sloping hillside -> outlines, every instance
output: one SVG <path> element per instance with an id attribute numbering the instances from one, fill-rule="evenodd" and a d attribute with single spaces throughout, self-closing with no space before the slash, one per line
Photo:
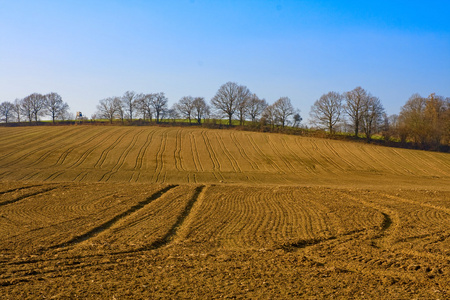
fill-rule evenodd
<path id="1" fill-rule="evenodd" d="M 396 183 L 421 184 L 433 184 L 450 179 L 450 154 L 388 148 L 355 143 L 275 134 L 194 128 L 120 127 L 69 126 L 65 127 L 36 127 L 0 128 L 0 178 L 4 180 L 37 181 L 55 182 L 60 181 L 93 182 L 198 183 L 305 184 L 341 184 L 366 183 L 371 185 Z"/>

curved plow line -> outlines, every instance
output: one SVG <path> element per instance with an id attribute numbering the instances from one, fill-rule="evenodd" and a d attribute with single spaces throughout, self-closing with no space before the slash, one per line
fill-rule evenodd
<path id="1" fill-rule="evenodd" d="M 17 180 L 20 181 L 25 181 L 30 180 L 34 177 L 41 173 L 41 171 L 33 171 L 35 172 L 31 171 L 33 172 L 26 174 L 21 178 Z"/>
<path id="2" fill-rule="evenodd" d="M 235 158 L 233 157 L 224 144 L 223 141 L 222 137 L 217 134 L 217 132 L 215 132 L 216 139 L 222 151 L 225 155 L 229 161 L 234 171 L 234 172 L 238 172 L 242 173 L 242 171 L 237 162 Z"/>
<path id="3" fill-rule="evenodd" d="M 54 167 L 59 165 L 62 165 L 65 161 L 68 155 L 75 149 L 84 144 L 90 143 L 91 142 L 95 139 L 96 139 L 103 134 L 105 134 L 105 132 L 100 132 L 88 138 L 84 141 L 78 143 L 70 147 L 60 155 L 60 156 L 55 164 L 50 167 Z"/>
<path id="4" fill-rule="evenodd" d="M 108 155 L 123 139 L 126 135 L 132 131 L 133 130 L 130 130 L 126 131 L 117 137 L 115 141 L 109 146 L 105 149 L 103 150 L 98 160 L 94 166 L 94 168 L 101 168 Z"/>
<path id="5" fill-rule="evenodd" d="M 285 227 L 293 216 L 288 212 L 282 203 L 286 200 L 286 195 L 276 195 L 276 194 L 268 199 L 266 197 L 265 201 L 268 209 L 275 214 L 270 214 L 270 218 L 266 218 L 265 222 L 260 224 L 262 225 L 256 229 L 262 228 L 263 235 L 271 234 L 264 240 L 266 241 L 268 240 L 274 244 L 282 240 L 286 239 L 286 234 L 289 234 Z M 265 209 L 261 209 L 256 215 L 265 215 L 266 213 Z M 255 207 L 261 206 L 254 202 L 253 206 Z M 248 234 L 252 234 L 255 231 L 249 230 Z M 265 227 L 260 227 L 263 225 Z"/>
<path id="6" fill-rule="evenodd" d="M 295 138 L 294 141 L 295 139 L 296 144 L 300 151 L 304 153 L 309 157 L 311 161 L 314 161 L 317 166 L 320 166 L 329 173 L 336 175 L 330 168 L 325 167 L 322 163 L 318 161 L 316 157 L 312 155 L 308 149 L 301 143 L 299 143 L 299 138 Z M 315 169 L 315 166 L 313 166 L 313 169 Z M 307 141 L 310 142 L 310 140 Z M 312 146 L 312 143 L 311 144 Z"/>
<path id="7" fill-rule="evenodd" d="M 434 175 L 428 170 L 432 169 L 434 171 L 438 170 L 437 171 L 441 172 L 441 174 L 447 175 L 446 173 L 442 173 L 439 169 L 434 168 L 431 164 L 420 155 L 417 155 L 418 152 L 416 151 L 411 151 L 410 154 L 414 158 L 415 164 L 413 165 L 418 166 L 418 162 L 421 162 L 423 167 L 421 168 L 420 168 L 423 173 L 430 175 Z M 426 152 L 424 151 L 423 151 L 421 152 Z"/>
<path id="8" fill-rule="evenodd" d="M 426 152 L 423 153 L 431 159 L 429 160 L 434 160 L 435 162 L 437 158 L 438 159 L 440 163 L 444 165 L 448 169 L 450 169 L 450 154 L 446 153 L 433 153 L 433 155 L 430 154 L 432 153 Z"/>
<path id="9" fill-rule="evenodd" d="M 45 179 L 42 181 L 47 181 L 54 180 L 58 177 L 64 173 L 65 173 L 65 170 L 61 170 L 63 171 L 58 171 L 53 173 Z"/>
<path id="10" fill-rule="evenodd" d="M 4 145 L 9 145 L 14 146 L 15 144 L 12 144 L 7 141 L 11 140 L 16 141 L 18 142 L 16 144 L 25 145 L 27 144 L 22 144 L 23 140 L 28 136 L 34 136 L 34 132 L 38 132 L 42 129 L 38 127 L 40 126 L 34 126 L 36 127 L 21 128 L 21 130 L 16 132 L 9 135 L 2 134 L 1 140 L 0 142 Z M 21 139 L 18 141 L 16 140 L 19 138 Z M 28 143 L 29 143 L 33 141 L 29 141 Z"/>
<path id="11" fill-rule="evenodd" d="M 266 155 L 264 153 L 255 141 L 251 135 L 247 135 L 248 138 L 252 146 L 255 150 L 261 157 L 261 158 L 265 158 L 269 163 L 269 164 L 273 169 L 274 170 L 281 174 L 286 174 L 275 162 Z"/>
<path id="12" fill-rule="evenodd" d="M 441 172 L 444 176 L 449 176 L 449 173 L 442 170 L 442 168 L 438 167 L 436 169 L 436 165 L 434 165 L 430 164 L 430 160 L 424 158 L 425 154 L 428 158 L 430 157 L 428 153 L 424 152 L 426 151 L 421 152 L 421 155 L 417 155 L 418 153 L 419 152 L 411 151 L 412 155 L 416 157 L 418 160 L 422 161 L 425 165 L 429 167 L 430 170 Z M 436 158 L 432 157 L 432 160 L 436 161 Z M 426 171 L 428 169 L 427 167 Z M 450 159 L 450 154 L 449 157 Z"/>
<path id="13" fill-rule="evenodd" d="M 282 161 L 289 171 L 296 173 L 297 171 L 295 167 L 288 161 L 275 145 L 272 139 L 272 136 L 265 136 L 267 143 L 280 160 Z"/>
<path id="14" fill-rule="evenodd" d="M 78 181 L 79 182 L 80 182 L 87 176 L 88 172 L 87 171 L 83 171 L 79 173 L 72 181 L 77 181 L 77 179 L 80 178 Z M 83 176 L 81 175 L 84 174 Z"/>
<path id="15" fill-rule="evenodd" d="M 0 194 L 1 195 L 8 193 L 14 192 L 22 190 L 31 188 L 36 187 L 41 187 L 42 185 L 43 184 L 39 184 L 35 185 L 23 186 L 11 189 L 5 191 L 1 191 Z"/>
<path id="16" fill-rule="evenodd" d="M 27 166 L 30 167 L 31 167 L 36 165 L 40 163 L 48 157 L 55 151 L 65 147 L 66 145 L 63 144 L 63 145 L 56 146 L 56 147 L 52 149 L 48 149 L 48 151 L 43 154 L 36 160 L 31 164 Z M 70 136 L 70 139 L 72 139 L 83 133 L 81 130 L 79 131 L 73 135 Z"/>
<path id="17" fill-rule="evenodd" d="M 84 162 L 89 156 L 92 153 L 101 145 L 107 141 L 112 135 L 118 131 L 119 130 L 112 132 L 107 135 L 101 140 L 93 144 L 93 146 L 89 148 L 81 155 L 79 157 L 72 165 L 68 166 L 67 169 L 71 168 L 75 168 L 79 166 L 84 163 Z M 97 134 L 96 138 L 98 136 Z M 90 140 L 93 141 L 93 140 L 94 139 Z"/>
<path id="18" fill-rule="evenodd" d="M 39 146 L 43 144 L 42 140 L 43 136 L 41 135 L 35 138 L 38 140 L 27 141 L 29 142 L 24 141 L 24 139 L 22 139 L 16 144 L 20 144 L 21 149 L 26 149 L 35 147 L 36 145 Z M 54 136 L 53 135 L 53 139 L 61 136 L 61 135 L 65 135 L 68 131 L 60 130 L 58 134 Z M 13 152 L 7 154 L 0 157 L 0 161 L 1 160 L 12 155 L 13 154 L 17 153 L 17 151 L 13 151 Z M 33 151 L 32 153 L 34 153 L 40 150 L 48 148 L 46 147 L 48 146 L 43 146 Z M 44 142 L 44 144 L 47 144 L 51 142 L 51 144 L 55 144 L 55 142 L 47 139 L 45 140 L 47 143 Z M 24 157 L 28 156 L 31 153 L 27 153 L 19 158 L 15 160 L 15 161 L 19 160 Z M 11 148 L 15 145 L 11 145 L 7 148 Z"/>
<path id="19" fill-rule="evenodd" d="M 109 180 L 113 174 L 117 173 L 123 165 L 126 159 L 131 151 L 135 145 L 139 136 L 143 133 L 144 129 L 140 131 L 134 135 L 132 140 L 127 147 L 120 155 L 120 156 L 117 160 L 115 165 L 111 168 L 107 177 L 105 181 Z M 106 174 L 99 180 L 102 181 Z"/>
<path id="20" fill-rule="evenodd" d="M 322 225 L 325 230 L 331 233 L 332 233 L 333 229 L 331 224 L 338 224 L 341 220 L 334 215 L 331 216 L 336 220 L 333 221 L 329 216 L 328 214 L 327 214 L 330 210 L 331 209 L 324 204 L 319 201 L 315 200 L 306 199 L 302 199 L 303 201 L 311 203 L 309 205 L 305 204 L 306 207 L 315 207 L 313 206 L 319 207 L 320 211 L 324 212 L 323 214 L 323 218 L 319 219 L 323 221 Z M 292 195 L 293 199 L 294 199 L 298 198 L 295 193 L 296 191 Z M 317 210 L 312 208 L 310 210 L 315 212 Z M 303 195 L 299 194 L 299 198 Z"/>
<path id="21" fill-rule="evenodd" d="M 351 157 L 355 161 L 356 165 L 361 166 L 359 167 L 364 168 L 363 165 L 365 165 L 371 170 L 379 171 L 386 170 L 391 170 L 394 174 L 398 173 L 399 174 L 396 170 L 391 167 L 387 166 L 384 162 L 375 156 L 370 153 L 367 149 L 369 147 L 363 147 L 358 145 L 358 146 L 354 145 L 354 149 L 352 152 L 345 143 L 341 143 L 340 145 L 345 152 L 347 153 L 347 157 Z M 371 164 L 364 159 L 362 157 L 370 159 Z M 360 152 L 355 152 L 358 151 Z"/>
<path id="22" fill-rule="evenodd" d="M 219 216 L 213 219 L 222 219 L 226 221 L 223 225 L 215 229 L 217 230 L 215 235 L 222 244 L 227 243 L 232 246 L 236 245 L 235 241 L 231 241 L 223 238 L 230 235 L 236 236 L 236 232 L 240 232 L 241 231 L 236 229 L 242 227 L 240 220 L 247 220 L 246 216 L 248 215 L 249 207 L 247 201 L 242 201 L 242 197 L 234 195 L 232 193 L 228 193 L 222 201 L 226 204 L 216 208 L 216 215 L 220 214 Z M 223 210 L 229 211 L 226 215 Z"/>
<path id="23" fill-rule="evenodd" d="M 35 192 L 23 195 L 17 198 L 10 200 L 2 202 L 0 202 L 0 207 L 3 206 L 10 204 L 15 203 L 19 201 L 23 200 L 27 198 L 33 197 L 51 191 L 60 187 L 61 186 L 55 186 L 57 187 L 52 187 L 44 189 L 40 191 Z"/>
<path id="24" fill-rule="evenodd" d="M 129 180 L 129 182 L 138 182 L 138 181 L 140 177 L 140 172 L 138 171 L 134 171 L 131 176 Z"/>
<path id="25" fill-rule="evenodd" d="M 213 149 L 209 139 L 205 132 L 206 131 L 201 131 L 201 134 L 202 136 L 211 160 L 213 164 L 213 168 L 214 172 L 216 170 L 220 172 L 221 171 L 221 167 L 220 163 L 217 158 L 216 154 Z"/>
<path id="26" fill-rule="evenodd" d="M 58 143 L 57 142 L 66 138 L 66 136 L 63 136 L 62 138 L 58 139 L 55 140 L 56 137 L 60 137 L 68 132 L 64 131 L 61 131 L 60 134 L 59 134 L 55 136 L 51 139 L 45 139 L 45 143 L 42 143 L 42 139 L 40 140 L 38 144 L 43 146 L 32 150 L 15 159 L 15 160 L 10 161 L 4 165 L 2 166 L 5 167 L 10 166 L 28 157 L 33 154 L 42 150 L 49 149 L 48 144 L 54 145 Z M 16 153 L 18 152 L 13 152 Z"/>
<path id="27" fill-rule="evenodd" d="M 213 164 L 213 175 L 218 181 L 220 176 L 224 181 L 224 178 L 220 171 L 221 171 L 221 167 L 219 161 L 218 161 L 215 153 L 211 145 L 208 137 L 206 136 L 205 131 L 201 131 L 201 134 L 206 147 L 208 153 L 211 160 Z"/>
<path id="28" fill-rule="evenodd" d="M 407 158 L 398 151 L 397 150 L 393 148 L 392 151 L 394 153 L 398 155 L 401 159 L 401 161 L 407 162 L 409 166 L 416 166 L 416 169 L 421 172 L 423 172 L 425 171 L 417 167 L 417 163 L 415 161 L 411 161 L 411 160 Z M 416 175 L 415 173 L 410 170 L 409 171 L 412 175 Z M 429 172 L 426 171 L 424 172 L 429 174 Z M 412 151 L 417 151 L 415 150 L 409 150 Z"/>
<path id="29" fill-rule="evenodd" d="M 199 201 L 203 198 L 204 192 L 206 189 L 204 185 L 201 186 L 197 187 L 193 196 L 188 202 L 185 207 L 185 208 L 182 212 L 178 217 L 175 223 L 167 233 L 163 237 L 158 240 L 154 242 L 149 246 L 151 249 L 155 249 L 160 248 L 164 246 L 169 246 L 170 242 L 179 241 L 182 237 L 178 234 L 181 229 L 189 225 L 186 221 L 189 217 L 194 206 Z"/>
<path id="30" fill-rule="evenodd" d="M 168 136 L 167 131 L 165 131 L 161 136 L 161 141 L 159 150 L 156 156 L 156 162 L 154 178 L 156 175 L 156 178 L 154 182 L 159 182 L 162 171 L 164 167 L 164 159 L 163 155 L 166 149 L 166 147 Z"/>
<path id="31" fill-rule="evenodd" d="M 191 131 L 189 134 L 190 138 L 191 150 L 192 155 L 194 164 L 195 167 L 197 172 L 201 171 L 203 172 L 204 170 L 202 165 L 200 159 L 196 142 L 195 137 Z M 200 165 L 200 169 L 199 167 Z"/>
<path id="32" fill-rule="evenodd" d="M 252 137 L 249 135 L 245 135 L 250 144 L 254 151 L 258 155 L 262 158 L 262 157 L 266 157 L 264 155 L 256 144 Z M 275 167 L 274 169 L 271 163 L 269 163 L 271 167 L 275 170 L 277 170 Z M 265 164 L 265 167 L 266 171 L 270 171 L 269 170 Z"/>
<path id="33" fill-rule="evenodd" d="M 136 159 L 134 170 L 142 170 L 143 160 L 147 152 L 147 150 L 153 139 L 154 133 L 155 135 L 155 130 L 153 130 L 149 132 L 147 136 L 146 141 L 140 149 Z"/>
<path id="34" fill-rule="evenodd" d="M 114 217 L 108 221 L 100 225 L 81 235 L 77 236 L 66 242 L 50 247 L 50 249 L 61 248 L 70 246 L 75 245 L 94 237 L 103 232 L 107 230 L 115 224 L 125 218 L 139 210 L 160 197 L 171 189 L 176 187 L 178 185 L 170 185 L 155 193 L 147 199 L 140 202 L 130 208 L 124 212 Z"/>
<path id="35" fill-rule="evenodd" d="M 231 138 L 234 142 L 237 147 L 239 152 L 244 160 L 248 161 L 251 166 L 253 170 L 260 170 L 260 169 L 256 162 L 249 157 L 246 152 L 243 146 L 242 146 L 237 138 L 235 133 L 231 133 Z"/>
<path id="36" fill-rule="evenodd" d="M 182 164 L 182 160 L 181 156 L 182 150 L 182 138 L 181 134 L 182 130 L 180 129 L 178 129 L 176 135 L 176 141 L 175 145 L 174 154 L 175 166 L 177 170 L 182 171 L 186 171 Z"/>
<path id="37" fill-rule="evenodd" d="M 433 209 L 444 212 L 450 216 L 450 208 L 443 207 L 430 204 L 417 202 L 413 200 L 411 200 L 404 198 L 383 193 L 382 195 L 387 198 L 392 200 L 399 201 L 406 203 L 415 205 L 419 206 Z"/>
<path id="38" fill-rule="evenodd" d="M 381 156 L 385 158 L 385 161 L 389 161 L 389 162 L 394 164 L 400 169 L 394 168 L 393 168 L 388 164 L 383 163 L 383 167 L 384 166 L 391 169 L 393 173 L 399 175 L 412 174 L 412 172 L 403 167 L 396 159 L 389 158 L 386 154 L 377 147 L 373 147 L 372 149 Z M 400 172 L 399 170 L 403 170 L 405 172 Z M 383 161 L 381 158 L 380 161 Z"/>
<path id="39" fill-rule="evenodd" d="M 4 178 L 9 175 L 14 173 L 10 171 L 5 171 L 1 173 L 0 174 L 0 178 Z"/>
<path id="40" fill-rule="evenodd" d="M 375 240 L 382 239 L 382 245 L 386 245 L 387 240 L 391 239 L 392 235 L 397 232 L 401 222 L 397 212 L 393 210 L 387 208 L 358 198 L 347 193 L 341 192 L 340 193 L 346 196 L 350 199 L 356 202 L 362 203 L 364 205 L 374 209 L 378 211 L 383 215 L 384 219 L 383 223 L 381 225 L 381 230 L 380 234 L 372 238 Z"/>
<path id="41" fill-rule="evenodd" d="M 313 169 L 312 169 L 303 161 L 286 141 L 283 137 L 279 137 L 281 144 L 283 144 L 285 149 L 290 153 L 295 161 L 302 165 L 307 172 L 312 173 L 318 173 Z"/>
<path id="42" fill-rule="evenodd" d="M 331 156 L 325 154 L 318 146 L 314 140 L 311 140 L 313 146 L 322 159 L 323 159 L 329 163 L 330 165 L 335 167 L 335 169 L 345 172 L 345 169 L 333 160 L 329 157 Z"/>
<path id="43" fill-rule="evenodd" d="M 270 206 L 268 201 L 264 198 L 265 194 L 258 191 L 253 193 L 249 193 L 248 200 L 252 200 L 253 206 L 256 210 L 254 214 L 256 216 L 263 216 L 255 218 L 258 219 L 250 225 L 248 231 L 251 233 L 255 233 L 255 235 L 261 234 L 261 232 L 264 237 L 266 234 L 266 230 L 269 226 L 270 220 L 271 220 L 264 206 L 258 203 L 260 200 L 264 199 L 264 203 Z"/>
<path id="44" fill-rule="evenodd" d="M 411 175 L 416 175 L 412 170 L 408 169 L 400 164 L 401 163 L 398 163 L 397 157 L 398 157 L 400 161 L 404 162 L 406 161 L 402 155 L 396 150 L 394 148 L 391 150 L 394 155 L 395 161 L 396 161 L 399 166 L 401 166 L 404 171 Z M 394 159 L 390 159 L 393 160 L 394 160 Z"/>
<path id="45" fill-rule="evenodd" d="M 351 162 L 340 155 L 339 153 L 329 141 L 324 141 L 325 146 L 329 149 L 331 153 L 335 155 L 337 157 L 347 165 L 353 170 L 357 170 L 357 166 Z"/>

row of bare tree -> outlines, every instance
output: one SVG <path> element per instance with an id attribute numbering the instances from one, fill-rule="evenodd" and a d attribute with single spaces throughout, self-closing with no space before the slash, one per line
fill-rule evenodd
<path id="1" fill-rule="evenodd" d="M 20 122 L 24 120 L 31 122 L 37 122 L 40 117 L 47 116 L 51 117 L 52 121 L 68 119 L 68 114 L 69 108 L 68 104 L 64 102 L 59 94 L 53 92 L 45 95 L 34 93 L 22 99 L 17 99 L 13 102 L 7 101 L 0 103 L 0 120 L 5 123 L 14 122 Z"/>
<path id="2" fill-rule="evenodd" d="M 138 117 L 142 117 L 145 120 L 149 119 L 151 122 L 155 116 L 157 123 L 166 114 L 167 110 L 168 100 L 164 93 L 139 94 L 132 91 L 126 91 L 122 97 L 111 97 L 100 100 L 97 106 L 97 115 L 94 115 L 92 119 L 94 119 L 98 117 L 110 120 L 111 124 L 114 119 L 119 118 L 123 122 L 126 120 L 132 120 Z"/>
<path id="3" fill-rule="evenodd" d="M 297 109 L 295 109 L 288 97 L 283 97 L 277 100 L 274 104 L 270 105 L 263 99 L 258 98 L 256 94 L 251 93 L 247 87 L 233 82 L 227 82 L 220 87 L 216 94 L 211 100 L 211 104 L 209 106 L 203 97 L 184 96 L 169 109 L 168 100 L 163 93 L 155 93 L 145 94 L 128 91 L 121 97 L 111 97 L 100 100 L 97 106 L 97 114 L 94 118 L 100 118 L 109 119 L 112 124 L 114 119 L 128 120 L 130 121 L 139 117 L 145 120 L 153 121 L 154 117 L 158 123 L 163 119 L 177 119 L 182 118 L 186 119 L 191 123 L 193 119 L 200 125 L 203 119 L 216 117 L 218 118 L 227 117 L 229 126 L 232 124 L 232 120 L 237 118 L 242 126 L 249 119 L 254 122 L 261 120 L 273 126 L 278 125 L 283 127 L 291 123 L 291 118 L 293 121 L 293 125 L 298 125 L 302 121 Z"/>
<path id="4" fill-rule="evenodd" d="M 335 92 L 330 92 L 321 96 L 314 104 L 311 109 L 310 115 L 312 124 L 318 127 L 327 129 L 330 133 L 334 133 L 336 125 L 349 120 L 355 136 L 358 136 L 362 130 L 369 141 L 374 133 L 378 131 L 383 121 L 384 109 L 379 99 L 360 87 L 357 87 L 351 91 L 346 92 L 342 94 Z"/>
<path id="5" fill-rule="evenodd" d="M 362 88 L 357 87 L 351 91 L 342 94 L 335 92 L 330 92 L 321 96 L 313 105 L 310 113 L 311 123 L 317 128 L 322 128 L 331 133 L 347 130 L 343 127 L 346 123 L 357 137 L 362 132 L 369 141 L 375 133 L 382 135 L 385 140 L 397 139 L 404 143 L 411 140 L 418 148 L 427 149 L 437 149 L 442 145 L 449 145 L 450 141 L 450 98 L 446 98 L 432 94 L 427 99 L 414 93 L 401 109 L 400 115 L 387 115 L 380 100 Z"/>

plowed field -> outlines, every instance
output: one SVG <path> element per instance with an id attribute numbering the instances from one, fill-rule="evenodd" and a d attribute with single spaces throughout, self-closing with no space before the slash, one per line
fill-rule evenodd
<path id="1" fill-rule="evenodd" d="M 196 128 L 112 127 L 71 126 L 59 127 L 0 128 L 0 299 L 77 299 L 230 298 L 299 298 L 444 299 L 450 297 L 450 154 L 397 149 L 347 142 L 282 135 Z"/>

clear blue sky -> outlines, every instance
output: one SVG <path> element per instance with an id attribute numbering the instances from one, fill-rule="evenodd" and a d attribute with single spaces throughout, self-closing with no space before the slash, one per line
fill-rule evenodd
<path id="1" fill-rule="evenodd" d="M 201 0 L 119 1 L 50 0 L 46 1 L 0 0 L 0 102 L 22 98 L 34 92 L 45 93 L 57 91 L 70 106 L 72 112 L 81 111 L 88 116 L 95 112 L 98 101 L 109 96 L 119 96 L 129 89 L 138 92 L 165 92 L 172 104 L 185 95 L 202 96 L 209 100 L 224 82 L 233 81 L 245 85 L 253 92 L 272 103 L 282 96 L 289 96 L 305 120 L 314 101 L 329 91 L 343 92 L 361 86 L 380 98 L 389 114 L 398 113 L 400 108 L 412 94 L 417 92 L 425 96 L 432 92 L 450 97 L 450 1 L 379 1 L 262 1 L 205 1 Z"/>

